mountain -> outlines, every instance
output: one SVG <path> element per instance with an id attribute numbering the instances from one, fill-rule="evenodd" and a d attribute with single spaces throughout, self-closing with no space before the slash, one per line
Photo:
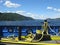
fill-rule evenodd
<path id="1" fill-rule="evenodd" d="M 60 20 L 60 18 L 55 18 L 58 20 Z"/>
<path id="2" fill-rule="evenodd" d="M 33 18 L 24 16 L 16 13 L 0 13 L 0 21 L 16 21 L 27 20 L 33 20 Z"/>
<path id="3" fill-rule="evenodd" d="M 52 18 L 54 19 L 50 18 L 45 19 L 48 20 L 60 20 L 60 18 Z"/>

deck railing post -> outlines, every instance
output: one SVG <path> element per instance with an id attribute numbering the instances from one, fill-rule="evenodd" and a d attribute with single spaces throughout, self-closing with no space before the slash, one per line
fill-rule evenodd
<path id="1" fill-rule="evenodd" d="M 21 33 L 22 27 L 20 26 L 19 25 L 18 32 L 19 30 L 18 35 L 18 39 L 21 40 Z"/>
<path id="2" fill-rule="evenodd" d="M 0 28 L 0 41 L 3 35 L 3 33 L 2 30 L 3 32 L 1 25 Z"/>

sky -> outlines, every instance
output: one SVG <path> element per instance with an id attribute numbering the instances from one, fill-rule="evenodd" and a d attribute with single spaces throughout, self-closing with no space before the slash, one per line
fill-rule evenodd
<path id="1" fill-rule="evenodd" d="M 0 12 L 1 12 L 5 13 L 3 12 L 11 13 L 9 12 L 13 13 L 17 13 L 20 14 L 24 16 L 31 17 L 35 19 L 40 19 L 53 18 L 60 18 L 60 0 L 0 0 Z"/>

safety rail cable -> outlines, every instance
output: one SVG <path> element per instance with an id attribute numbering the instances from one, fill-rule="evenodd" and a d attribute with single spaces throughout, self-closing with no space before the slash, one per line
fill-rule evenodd
<path id="1" fill-rule="evenodd" d="M 48 24 L 48 26 L 52 32 L 54 32 L 58 37 L 59 33 L 56 33 Z"/>

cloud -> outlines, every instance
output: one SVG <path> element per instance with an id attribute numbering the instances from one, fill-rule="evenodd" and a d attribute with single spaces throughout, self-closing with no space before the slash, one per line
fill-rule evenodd
<path id="1" fill-rule="evenodd" d="M 26 11 L 20 10 L 18 11 L 14 12 L 20 14 L 22 15 L 25 15 Z"/>
<path id="2" fill-rule="evenodd" d="M 60 8 L 57 8 L 48 6 L 47 8 L 48 10 L 52 10 L 55 11 L 60 12 Z"/>
<path id="3" fill-rule="evenodd" d="M 24 16 L 31 17 L 35 19 L 44 19 L 46 18 L 42 15 L 35 14 L 22 10 L 17 11 L 15 12 Z"/>
<path id="4" fill-rule="evenodd" d="M 10 13 L 12 11 L 7 11 L 7 13 Z"/>
<path id="5" fill-rule="evenodd" d="M 27 11 L 20 10 L 15 12 L 18 13 L 23 13 Z"/>
<path id="6" fill-rule="evenodd" d="M 45 19 L 43 15 L 32 14 L 32 15 L 29 16 L 33 18 L 36 19 Z"/>
<path id="7" fill-rule="evenodd" d="M 32 13 L 25 13 L 30 15 Z"/>
<path id="8" fill-rule="evenodd" d="M 48 7 L 46 8 L 52 10 L 54 8 L 52 7 Z"/>
<path id="9" fill-rule="evenodd" d="M 47 15 L 45 18 L 44 15 L 40 15 L 31 13 L 26 11 L 20 10 L 15 12 L 24 16 L 31 17 L 35 19 L 46 19 Z"/>
<path id="10" fill-rule="evenodd" d="M 12 11 L 6 10 L 7 13 L 14 13 L 16 12 Z"/>
<path id="11" fill-rule="evenodd" d="M 21 5 L 16 3 L 12 3 L 12 2 L 7 0 L 4 4 L 6 6 L 10 8 L 13 7 L 15 8 L 21 6 Z"/>
<path id="12" fill-rule="evenodd" d="M 60 9 L 57 9 L 58 12 L 60 12 Z"/>
<path id="13" fill-rule="evenodd" d="M 35 19 L 47 19 L 43 16 L 45 15 L 41 15 L 30 13 L 25 13 L 29 16 L 27 17 L 31 17 Z"/>
<path id="14" fill-rule="evenodd" d="M 60 13 L 57 13 L 53 16 L 56 18 L 60 18 Z"/>

